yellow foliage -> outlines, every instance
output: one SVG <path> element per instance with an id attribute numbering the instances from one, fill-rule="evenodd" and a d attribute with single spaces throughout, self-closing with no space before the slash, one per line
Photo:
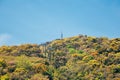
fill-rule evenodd
<path id="1" fill-rule="evenodd" d="M 0 67 L 5 67 L 6 65 L 6 61 L 2 58 L 0 58 Z"/>
<path id="2" fill-rule="evenodd" d="M 42 72 L 42 73 L 47 71 L 45 64 L 41 63 L 36 63 L 38 64 L 33 65 L 33 69 L 34 69 L 36 73 Z"/>
<path id="3" fill-rule="evenodd" d="M 96 60 L 90 60 L 88 63 L 88 64 L 93 65 L 97 65 L 97 66 L 101 64 Z"/>
<path id="4" fill-rule="evenodd" d="M 36 74 L 32 76 L 30 80 L 49 80 L 48 77 L 43 75 L 39 73 L 40 74 Z"/>
<path id="5" fill-rule="evenodd" d="M 9 76 L 7 74 L 2 76 L 1 75 L 0 80 L 9 80 Z"/>

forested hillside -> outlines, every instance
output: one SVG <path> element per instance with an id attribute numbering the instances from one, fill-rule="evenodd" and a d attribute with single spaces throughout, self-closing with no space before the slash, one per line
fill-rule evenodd
<path id="1" fill-rule="evenodd" d="M 120 80 L 120 38 L 118 38 L 110 39 L 106 37 L 102 37 L 98 38 L 85 35 L 78 35 L 80 36 L 76 36 L 68 38 L 54 40 L 46 43 L 37 45 L 38 44 L 25 44 L 17 46 L 1 46 L 0 49 L 0 80 Z"/>

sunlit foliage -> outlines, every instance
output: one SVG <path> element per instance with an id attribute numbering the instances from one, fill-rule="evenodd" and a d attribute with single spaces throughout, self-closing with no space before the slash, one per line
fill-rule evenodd
<path id="1" fill-rule="evenodd" d="M 17 46 L 1 46 L 0 49 L 0 80 L 119 80 L 120 78 L 120 38 L 110 39 L 106 37 L 102 37 L 98 38 L 85 35 L 78 35 L 80 36 L 69 37 L 71 38 L 58 39 L 53 41 L 38 45 L 36 44 L 24 44 Z"/>

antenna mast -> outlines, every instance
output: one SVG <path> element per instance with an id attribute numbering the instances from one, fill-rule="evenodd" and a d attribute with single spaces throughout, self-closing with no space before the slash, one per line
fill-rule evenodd
<path id="1" fill-rule="evenodd" d="M 63 33 L 61 31 L 61 39 L 63 39 Z"/>

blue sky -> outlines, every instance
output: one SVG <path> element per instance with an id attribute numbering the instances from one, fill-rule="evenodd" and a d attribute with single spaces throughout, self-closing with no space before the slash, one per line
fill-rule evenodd
<path id="1" fill-rule="evenodd" d="M 62 33 L 63 31 L 64 37 L 68 37 L 80 34 L 84 34 L 92 36 L 98 36 L 96 37 L 105 36 L 111 38 L 113 38 L 120 37 L 120 0 L 0 0 L 0 45 L 14 45 L 28 43 L 36 43 L 40 44 L 40 43 L 60 38 L 61 31 Z"/>

